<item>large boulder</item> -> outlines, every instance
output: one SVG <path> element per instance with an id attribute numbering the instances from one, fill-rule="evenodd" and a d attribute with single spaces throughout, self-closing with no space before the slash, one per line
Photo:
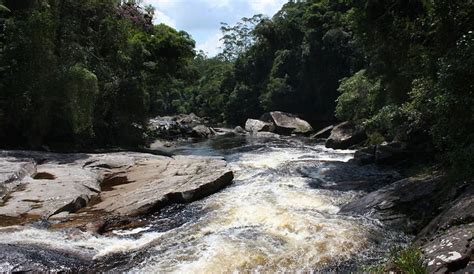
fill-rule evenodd
<path id="1" fill-rule="evenodd" d="M 445 231 L 450 228 L 459 225 L 469 224 L 474 222 L 474 185 L 471 183 L 466 185 L 459 188 L 456 192 L 462 193 L 459 197 L 447 205 L 444 210 L 425 227 L 418 235 L 418 240 L 420 241 L 430 239 L 434 235 L 439 232 Z"/>
<path id="2" fill-rule="evenodd" d="M 132 216 L 149 213 L 170 204 L 191 202 L 216 192 L 229 185 L 233 179 L 233 174 L 223 159 L 214 157 L 184 156 L 176 156 L 172 158 L 157 158 L 138 162 L 135 166 L 125 168 L 119 171 L 115 170 L 108 175 L 105 183 L 107 187 L 101 194 L 101 201 L 91 207 L 92 211 L 103 211 L 113 215 L 124 216 Z"/>
<path id="3" fill-rule="evenodd" d="M 150 137 L 170 140 L 174 140 L 178 138 L 182 138 L 195 137 L 203 138 L 204 136 L 209 137 L 213 134 L 201 134 L 205 131 L 210 128 L 204 125 L 208 122 L 204 119 L 199 117 L 192 113 L 188 115 L 184 114 L 173 116 L 159 116 L 149 120 L 148 127 L 148 132 L 152 135 Z"/>
<path id="4" fill-rule="evenodd" d="M 369 146 L 358 150 L 354 153 L 354 157 L 351 161 L 356 163 L 359 165 L 364 165 L 371 164 L 375 163 L 375 154 L 376 146 Z"/>
<path id="5" fill-rule="evenodd" d="M 365 148 L 356 151 L 354 157 L 354 161 L 361 165 L 371 164 L 374 163 L 380 165 L 394 165 L 399 164 L 408 159 L 411 154 L 407 147 L 404 143 L 396 142 L 386 143 L 378 145 L 369 146 Z"/>
<path id="6" fill-rule="evenodd" d="M 264 122 L 260 120 L 252 119 L 248 119 L 246 122 L 245 126 L 245 130 L 251 132 L 251 133 L 262 132 L 270 132 L 274 131 L 274 125 L 271 123 Z"/>
<path id="7" fill-rule="evenodd" d="M 330 135 L 326 142 L 326 147 L 336 149 L 347 149 L 353 146 L 361 143 L 365 141 L 367 137 L 365 132 L 360 128 L 356 125 L 350 122 L 345 122 L 338 125 L 332 130 Z"/>
<path id="8" fill-rule="evenodd" d="M 192 137 L 197 138 L 203 138 L 201 139 L 209 138 L 217 134 L 216 133 L 212 128 L 203 125 L 199 125 L 192 128 L 192 134 L 191 132 Z"/>
<path id="9" fill-rule="evenodd" d="M 306 121 L 299 118 L 295 114 L 286 113 L 278 111 L 272 111 L 274 112 L 264 113 L 260 119 L 261 121 L 274 124 L 276 133 L 285 135 L 296 134 L 307 134 L 313 131 L 313 129 L 310 124 Z"/>
<path id="10" fill-rule="evenodd" d="M 427 176 L 419 178 L 414 177 L 403 179 L 379 189 L 366 195 L 361 198 L 346 205 L 341 208 L 341 212 L 360 215 L 370 215 L 374 218 L 380 220 L 388 225 L 408 232 L 415 233 L 419 232 L 422 228 L 438 214 L 441 206 L 454 197 L 456 193 L 446 192 L 444 177 L 438 176 Z"/>

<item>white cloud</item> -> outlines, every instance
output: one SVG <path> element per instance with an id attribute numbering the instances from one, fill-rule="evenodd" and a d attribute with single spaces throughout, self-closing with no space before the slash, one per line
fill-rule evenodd
<path id="1" fill-rule="evenodd" d="M 274 15 L 286 2 L 289 2 L 286 0 L 247 0 L 249 4 L 253 11 L 270 16 Z"/>
<path id="2" fill-rule="evenodd" d="M 157 9 L 155 10 L 154 23 L 157 24 L 162 23 L 172 27 L 175 28 L 176 28 L 176 24 L 175 20 L 174 20 L 163 12 Z"/>
<path id="3" fill-rule="evenodd" d="M 219 0 L 215 1 L 211 0 L 206 0 L 204 1 L 209 2 L 212 7 L 223 8 L 230 8 L 232 7 L 231 2 L 231 0 Z"/>
<path id="4" fill-rule="evenodd" d="M 177 29 L 186 31 L 196 40 L 197 48 L 203 50 L 212 56 L 219 52 L 219 47 L 223 44 L 219 41 L 220 35 L 220 23 L 225 22 L 231 25 L 236 24 L 242 17 L 250 17 L 255 14 L 263 14 L 271 17 L 289 0 L 144 0 L 144 4 L 151 4 L 156 8 L 155 23 L 164 23 Z"/>
<path id="5" fill-rule="evenodd" d="M 220 40 L 222 38 L 222 34 L 220 32 L 216 32 L 211 36 L 210 36 L 207 40 L 200 44 L 197 44 L 196 49 L 204 51 L 207 55 L 212 57 L 215 56 L 221 51 L 220 48 L 222 48 L 223 44 Z"/>

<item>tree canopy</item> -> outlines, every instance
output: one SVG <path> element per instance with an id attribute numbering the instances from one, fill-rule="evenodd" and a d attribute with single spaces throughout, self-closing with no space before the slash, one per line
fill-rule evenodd
<path id="1" fill-rule="evenodd" d="M 0 44 L 1 51 L 0 62 L 1 91 L 0 104 L 0 133 L 7 144 L 26 144 L 32 147 L 48 144 L 72 144 L 86 145 L 98 142 L 104 144 L 133 144 L 141 141 L 146 120 L 150 115 L 175 112 L 174 100 L 181 99 L 180 91 L 186 76 L 184 70 L 194 57 L 194 42 L 187 33 L 178 31 L 164 25 L 153 26 L 153 8 L 144 9 L 133 1 L 99 0 L 76 1 L 72 0 L 29 0 L 25 1 L 6 1 L 5 4 L 12 12 L 2 13 Z"/>
<path id="2" fill-rule="evenodd" d="M 427 140 L 449 165 L 464 171 L 473 170 L 474 140 L 473 53 L 474 3 L 470 0 L 392 0 L 386 1 L 364 0 L 323 0 L 289 1 L 271 19 L 261 15 L 246 18 L 234 25 L 222 23 L 223 45 L 221 54 L 210 58 L 194 50 L 195 44 L 189 34 L 164 25 L 153 25 L 153 7 L 143 7 L 135 1 L 103 0 L 7 0 L 0 3 L 0 137 L 6 145 L 37 147 L 44 145 L 136 144 L 142 142 L 147 120 L 151 116 L 191 112 L 208 117 L 213 123 L 242 124 L 248 118 L 257 118 L 266 111 L 279 110 L 298 114 L 318 127 L 338 120 L 352 120 L 364 126 L 375 142 L 397 140 L 415 143 Z"/>

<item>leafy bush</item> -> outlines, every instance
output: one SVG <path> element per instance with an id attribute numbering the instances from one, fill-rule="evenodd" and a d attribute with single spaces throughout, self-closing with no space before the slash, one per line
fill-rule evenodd
<path id="1" fill-rule="evenodd" d="M 376 104 L 381 90 L 380 81 L 369 79 L 366 74 L 366 70 L 362 70 L 348 78 L 344 78 L 341 82 L 341 84 L 338 90 L 341 94 L 337 100 L 336 113 L 336 117 L 342 120 L 352 120 L 356 121 L 369 118 L 377 108 Z"/>
<path id="2" fill-rule="evenodd" d="M 374 115 L 365 121 L 364 124 L 365 127 L 368 132 L 378 132 L 389 140 L 406 132 L 404 129 L 405 114 L 401 108 L 395 105 L 387 105 L 381 109 Z"/>
<path id="3" fill-rule="evenodd" d="M 385 141 L 385 137 L 381 134 L 379 132 L 375 131 L 376 132 L 368 133 L 368 140 L 371 145 L 377 145 L 383 143 Z"/>

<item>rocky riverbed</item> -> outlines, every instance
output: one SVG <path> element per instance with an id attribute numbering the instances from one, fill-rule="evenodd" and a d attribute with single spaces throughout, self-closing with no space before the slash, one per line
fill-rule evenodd
<path id="1" fill-rule="evenodd" d="M 144 153 L 124 152 L 96 154 L 61 154 L 25 151 L 1 151 L 0 156 L 1 193 L 0 219 L 0 271 L 62 271 L 67 270 L 194 272 L 263 271 L 342 271 L 357 270 L 366 265 L 384 261 L 392 249 L 405 247 L 413 241 L 422 248 L 429 271 L 441 271 L 469 269 L 472 251 L 472 187 L 467 183 L 458 189 L 447 191 L 444 176 L 436 174 L 418 178 L 405 178 L 393 167 L 364 164 L 354 158 L 355 150 L 334 150 L 305 137 L 285 137 L 274 134 L 253 132 L 254 134 L 225 134 L 202 142 L 182 144 L 173 149 L 173 157 L 158 156 Z"/>

